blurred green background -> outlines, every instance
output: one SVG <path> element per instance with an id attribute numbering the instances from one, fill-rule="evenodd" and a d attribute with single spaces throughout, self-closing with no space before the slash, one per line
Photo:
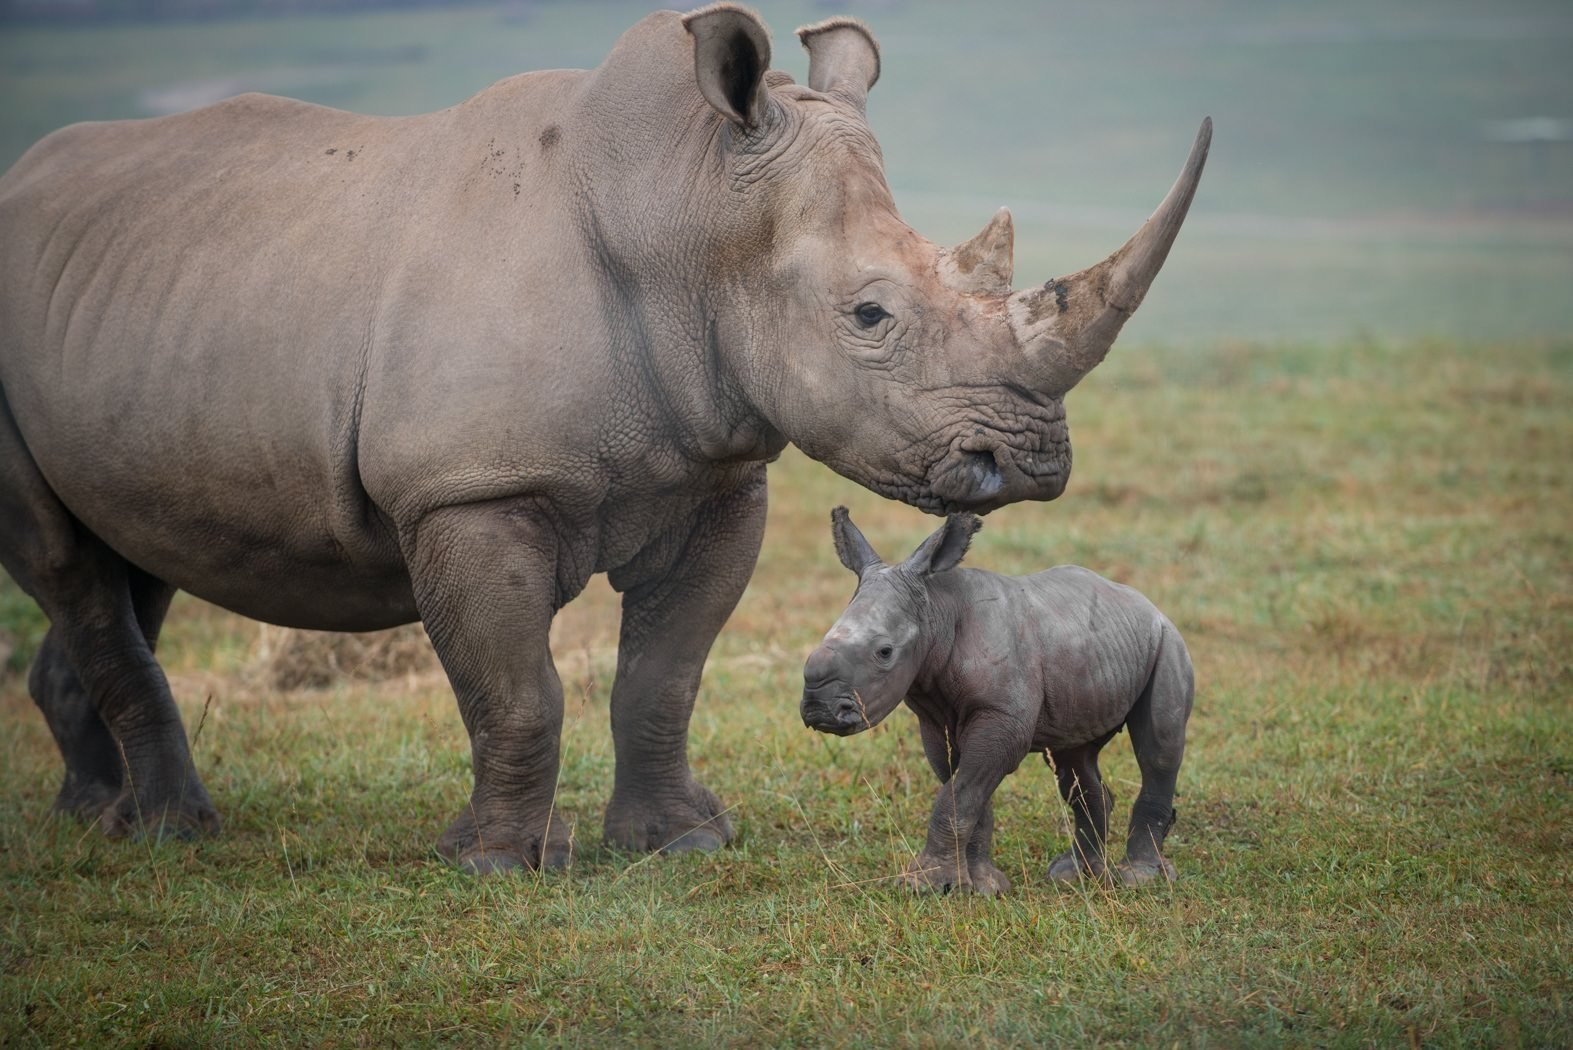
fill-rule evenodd
<path id="1" fill-rule="evenodd" d="M 804 79 L 806 60 L 791 30 L 843 10 L 864 18 L 882 40 L 885 69 L 869 105 L 898 203 L 913 226 L 942 244 L 969 237 L 1001 203 L 1017 217 L 1018 285 L 1080 268 L 1117 247 L 1164 195 L 1204 114 L 1216 119 L 1214 150 L 1194 211 L 1169 265 L 1124 340 L 1182 345 L 1441 338 L 1481 344 L 1573 334 L 1573 6 L 1562 0 L 1483 4 L 1445 0 L 1297 3 L 1274 0 L 950 3 L 850 0 L 838 3 L 762 2 L 756 5 L 774 32 L 776 66 Z M 310 4 L 285 0 L 6 0 L 0 7 L 0 165 L 8 165 L 42 134 L 69 122 L 167 113 L 245 90 L 264 90 L 364 112 L 394 114 L 440 109 L 515 71 L 596 65 L 622 31 L 655 5 L 617 0 L 455 5 Z"/>

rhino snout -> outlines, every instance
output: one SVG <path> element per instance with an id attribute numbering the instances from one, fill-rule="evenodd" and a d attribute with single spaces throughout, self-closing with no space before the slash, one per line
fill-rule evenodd
<path id="1" fill-rule="evenodd" d="M 804 671 L 805 689 L 817 689 L 827 685 L 840 676 L 842 671 L 841 662 L 834 647 L 828 644 L 823 644 L 811 653 L 805 664 Z"/>
<path id="2" fill-rule="evenodd" d="M 931 471 L 933 495 L 947 511 L 966 510 L 983 513 L 1020 500 L 1052 500 L 1064 491 L 1068 465 L 1051 454 L 1020 455 L 1002 447 L 985 449 L 958 449 L 947 454 Z"/>
<path id="3" fill-rule="evenodd" d="M 831 645 L 822 645 L 809 656 L 804 669 L 805 684 L 801 706 L 801 712 L 805 725 L 816 730 L 843 735 L 867 728 L 871 725 L 856 690 L 848 684 L 837 652 Z"/>
<path id="4" fill-rule="evenodd" d="M 842 692 L 845 687 L 834 688 L 825 695 L 806 688 L 800 709 L 804 723 L 809 728 L 837 735 L 849 735 L 871 727 L 871 725 L 855 695 Z"/>

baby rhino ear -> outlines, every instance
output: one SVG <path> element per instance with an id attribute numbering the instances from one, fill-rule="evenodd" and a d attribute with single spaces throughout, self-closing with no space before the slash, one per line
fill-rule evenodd
<path id="1" fill-rule="evenodd" d="M 869 567 L 880 563 L 880 558 L 850 518 L 847 508 L 838 505 L 831 513 L 833 537 L 838 556 L 844 566 L 860 576 Z"/>
<path id="2" fill-rule="evenodd" d="M 943 526 L 922 543 L 906 562 L 904 567 L 923 575 L 947 571 L 959 564 L 969 548 L 972 536 L 982 527 L 982 519 L 971 513 L 950 514 Z"/>

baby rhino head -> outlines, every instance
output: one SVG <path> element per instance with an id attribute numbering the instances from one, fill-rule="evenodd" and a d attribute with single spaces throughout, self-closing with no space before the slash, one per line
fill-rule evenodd
<path id="1" fill-rule="evenodd" d="M 931 637 L 930 576 L 954 568 L 961 560 L 982 521 L 971 513 L 953 514 L 900 565 L 885 565 L 852 521 L 844 506 L 832 511 L 832 531 L 839 559 L 860 579 L 851 603 L 807 660 L 801 714 L 807 727 L 846 736 L 877 725 L 905 698 L 924 662 Z"/>

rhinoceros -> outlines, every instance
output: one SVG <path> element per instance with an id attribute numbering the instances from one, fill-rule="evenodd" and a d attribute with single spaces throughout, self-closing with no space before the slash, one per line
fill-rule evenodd
<path id="1" fill-rule="evenodd" d="M 958 567 L 982 521 L 971 513 L 953 514 L 902 563 L 885 565 L 842 506 L 832 512 L 833 539 L 842 564 L 860 577 L 854 598 L 805 663 L 801 715 L 808 728 L 843 736 L 874 728 L 904 700 L 917 717 L 924 753 L 941 784 L 933 805 L 925 845 L 901 877 L 915 891 L 967 889 L 990 895 L 1009 890 L 1009 879 L 992 863 L 993 792 L 1026 755 L 1040 750 L 1055 769 L 1062 795 L 1074 812 L 1073 845 L 1049 864 L 1048 878 L 1061 883 L 1094 877 L 1133 886 L 1176 874 L 1161 848 L 1174 821 L 1173 798 L 1194 697 L 1194 673 L 1187 649 L 1174 624 L 1143 595 L 1080 566 L 1060 566 L 1020 578 Z M 1112 796 L 1097 765 L 1100 750 L 1121 728 L 1129 729 L 1143 783 L 1130 817 L 1125 859 L 1111 868 L 1104 858 Z"/>
<path id="2" fill-rule="evenodd" d="M 519 74 L 437 114 L 379 119 L 252 93 L 177 116 L 66 127 L 36 144 L 0 182 L 0 561 L 51 620 L 29 683 L 66 762 L 57 808 L 99 821 L 106 833 L 202 834 L 219 827 L 153 649 L 172 594 L 181 589 L 249 617 L 293 627 L 365 631 L 421 620 L 453 686 L 473 750 L 473 795 L 438 841 L 441 855 L 473 873 L 567 863 L 570 825 L 554 811 L 563 692 L 547 643 L 552 616 L 599 572 L 623 595 L 619 655 L 610 703 L 616 765 L 603 834 L 629 850 L 716 849 L 733 836 L 725 810 L 689 769 L 686 734 L 703 662 L 754 568 L 766 515 L 766 466 L 789 443 L 876 493 L 937 513 L 1059 497 L 1071 466 L 1062 396 L 1099 362 L 1160 268 L 1192 200 L 1211 136 L 1205 122 L 1178 183 L 1135 237 L 1099 265 L 1013 293 L 1009 213 L 954 250 L 936 248 L 900 220 L 864 110 L 881 58 L 869 29 L 838 17 L 798 31 L 810 59 L 806 86 L 769 67 L 770 37 L 754 14 L 724 2 L 685 15 L 657 12 L 627 30 L 597 69 Z"/>

